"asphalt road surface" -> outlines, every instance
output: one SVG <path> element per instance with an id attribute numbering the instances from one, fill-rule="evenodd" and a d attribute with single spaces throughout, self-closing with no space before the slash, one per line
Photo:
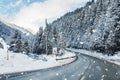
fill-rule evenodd
<path id="1" fill-rule="evenodd" d="M 34 71 L 30 72 L 26 72 L 11 74 L 2 75 L 0 76 L 0 80 L 120 80 L 120 67 L 114 64 L 101 60 L 91 57 L 84 55 L 80 55 L 82 54 L 78 55 L 76 56 L 78 56 L 77 60 L 73 62 L 73 63 L 58 67 L 45 70 Z"/>

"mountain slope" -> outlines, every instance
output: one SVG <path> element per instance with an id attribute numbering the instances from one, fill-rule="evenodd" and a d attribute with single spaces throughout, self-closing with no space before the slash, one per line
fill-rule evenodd
<path id="1" fill-rule="evenodd" d="M 23 40 L 27 39 L 29 39 L 27 38 L 32 36 L 32 33 L 28 31 L 13 24 L 8 23 L 5 21 L 1 19 L 0 20 L 0 37 L 4 39 L 6 43 L 8 43 L 9 44 L 11 40 L 11 36 L 12 38 L 15 33 L 15 31 L 18 31 L 21 35 Z M 29 33 L 29 37 L 28 35 Z"/>
<path id="2" fill-rule="evenodd" d="M 9 23 L 6 21 L 0 18 L 0 22 L 4 24 L 9 27 L 14 28 L 12 29 L 16 29 L 24 33 L 32 33 L 30 31 L 18 26 L 14 24 Z"/>
<path id="3" fill-rule="evenodd" d="M 53 40 L 52 40 L 54 36 L 54 29 L 56 29 L 57 33 L 56 32 L 57 38 L 57 43 L 59 47 L 62 43 L 62 46 L 64 43 L 64 47 L 67 46 L 65 47 L 81 48 L 106 52 L 109 54 L 114 54 L 113 52 L 120 50 L 120 39 L 119 41 L 120 33 L 120 0 L 98 0 L 94 2 L 94 0 L 91 1 L 93 2 L 88 2 L 86 5 L 86 6 L 76 10 L 76 11 L 68 13 L 63 16 L 52 23 L 50 24 L 49 35 L 50 37 L 48 38 L 52 41 L 55 41 Z"/>

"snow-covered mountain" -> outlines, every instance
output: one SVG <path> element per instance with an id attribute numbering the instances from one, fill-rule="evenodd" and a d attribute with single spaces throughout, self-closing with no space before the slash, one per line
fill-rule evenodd
<path id="1" fill-rule="evenodd" d="M 9 44 L 11 40 L 11 36 L 12 38 L 15 33 L 15 31 L 18 31 L 21 35 L 23 40 L 29 38 L 27 37 L 31 37 L 32 35 L 33 34 L 29 31 L 14 24 L 11 24 L 1 19 L 0 20 L 0 37 L 2 38 Z M 29 33 L 29 36 L 28 35 Z"/>
<path id="2" fill-rule="evenodd" d="M 9 27 L 14 28 L 12 29 L 16 29 L 24 33 L 32 33 L 32 31 L 31 30 L 27 30 L 14 24 L 8 22 L 0 18 L 0 22 L 4 24 Z"/>
<path id="3" fill-rule="evenodd" d="M 120 33 L 120 0 L 99 0 L 95 1 L 93 0 L 89 2 L 85 5 L 85 6 L 72 12 L 70 12 L 66 14 L 49 25 L 48 33 L 49 40 L 54 41 L 55 36 L 57 36 L 57 43 L 59 46 L 62 45 L 67 46 L 65 47 L 81 48 L 93 50 L 101 51 L 113 54 L 113 52 L 120 50 L 120 39 L 119 41 Z"/>

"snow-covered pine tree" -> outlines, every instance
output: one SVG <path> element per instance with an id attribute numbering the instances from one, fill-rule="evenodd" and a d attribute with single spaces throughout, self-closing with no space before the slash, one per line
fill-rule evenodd
<path id="1" fill-rule="evenodd" d="M 53 38 L 52 35 L 51 31 L 52 33 L 52 28 L 50 24 L 49 25 L 46 18 L 45 22 L 46 26 L 44 30 L 45 43 L 44 46 L 45 44 L 46 50 L 46 54 L 49 55 L 47 54 L 52 54 L 52 49 L 53 45 L 52 42 L 53 40 L 51 39 Z"/>
<path id="2" fill-rule="evenodd" d="M 33 53 L 37 53 L 37 54 L 41 53 L 41 44 L 43 43 L 41 43 L 43 32 L 43 27 L 40 27 L 39 30 L 40 31 L 36 34 L 33 46 Z"/>
<path id="3" fill-rule="evenodd" d="M 40 54 L 45 54 L 46 52 L 46 44 L 45 46 L 46 42 L 45 41 L 46 37 L 43 33 L 41 40 L 41 44 L 40 42 L 39 47 Z"/>
<path id="4" fill-rule="evenodd" d="M 53 30 L 53 43 L 54 47 L 57 47 L 57 40 L 58 42 L 57 38 L 58 36 L 56 27 L 54 27 Z"/>
<path id="5" fill-rule="evenodd" d="M 29 50 L 29 44 L 27 40 L 26 40 L 23 45 L 22 49 L 23 53 L 27 54 L 28 56 Z"/>
<path id="6" fill-rule="evenodd" d="M 115 20 L 116 22 L 114 26 L 115 28 L 115 39 L 116 47 L 114 47 L 118 50 L 120 50 L 120 14 Z"/>
<path id="7" fill-rule="evenodd" d="M 47 19 L 46 21 L 46 26 L 44 30 L 42 29 L 44 28 L 40 27 L 38 33 L 37 33 L 34 41 L 33 52 L 33 53 L 40 54 L 51 54 L 52 52 L 52 48 L 51 35 L 50 36 L 51 32 L 50 34 L 51 26 L 47 23 Z"/>
<path id="8" fill-rule="evenodd" d="M 94 0 L 91 1 L 94 3 Z"/>
<path id="9" fill-rule="evenodd" d="M 12 42 L 11 40 L 9 50 L 15 52 L 22 52 L 22 44 L 21 39 L 21 35 L 16 29 L 14 36 L 12 38 Z"/>

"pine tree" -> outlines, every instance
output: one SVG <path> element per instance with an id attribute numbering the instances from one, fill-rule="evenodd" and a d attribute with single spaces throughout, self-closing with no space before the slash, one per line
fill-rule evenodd
<path id="1" fill-rule="evenodd" d="M 56 42 L 57 40 L 57 30 L 55 26 L 53 32 L 55 40 Z"/>
<path id="2" fill-rule="evenodd" d="M 94 3 L 94 0 L 91 1 Z"/>
<path id="3" fill-rule="evenodd" d="M 117 16 L 119 17 L 115 19 L 116 22 L 114 26 L 115 28 L 115 41 L 113 41 L 117 44 L 115 46 L 117 50 L 120 50 L 120 22 L 119 24 L 120 20 L 120 15 Z"/>
<path id="4" fill-rule="evenodd" d="M 23 50 L 22 48 L 23 53 L 28 54 L 29 52 L 29 45 L 28 41 L 25 41 L 23 45 Z"/>
<path id="5" fill-rule="evenodd" d="M 54 41 L 53 42 L 54 44 L 53 45 L 57 47 L 57 39 L 58 35 L 57 34 L 57 30 L 55 26 L 53 29 L 53 37 Z"/>
<path id="6" fill-rule="evenodd" d="M 52 46 L 53 48 L 52 40 L 53 42 L 52 37 L 52 32 L 51 34 L 52 30 L 52 26 L 51 28 L 50 24 L 48 24 L 47 19 L 45 20 L 46 26 L 44 31 L 45 35 L 44 33 L 45 38 L 45 42 L 44 46 L 46 47 L 46 54 L 49 55 L 47 54 L 52 54 Z"/>
<path id="7" fill-rule="evenodd" d="M 9 50 L 15 52 L 22 52 L 21 48 L 22 49 L 21 34 L 17 31 L 15 31 L 15 33 L 13 37 L 12 36 L 12 40 L 10 44 Z"/>
<path id="8" fill-rule="evenodd" d="M 51 29 L 50 24 L 49 26 L 46 19 L 46 26 L 44 30 L 42 29 L 44 28 L 40 27 L 38 33 L 36 34 L 33 46 L 33 53 L 40 54 L 51 54 L 52 52 L 52 45 L 50 31 Z"/>
<path id="9" fill-rule="evenodd" d="M 38 53 L 39 54 L 41 52 L 40 47 L 41 49 L 41 44 L 43 32 L 43 28 L 41 26 L 39 29 L 39 32 L 37 33 L 35 37 L 33 49 L 33 53 Z"/>
<path id="10" fill-rule="evenodd" d="M 40 42 L 39 47 L 40 54 L 45 54 L 46 52 L 46 44 L 45 46 L 46 42 L 45 41 L 46 37 L 43 33 L 41 40 L 41 44 Z"/>

